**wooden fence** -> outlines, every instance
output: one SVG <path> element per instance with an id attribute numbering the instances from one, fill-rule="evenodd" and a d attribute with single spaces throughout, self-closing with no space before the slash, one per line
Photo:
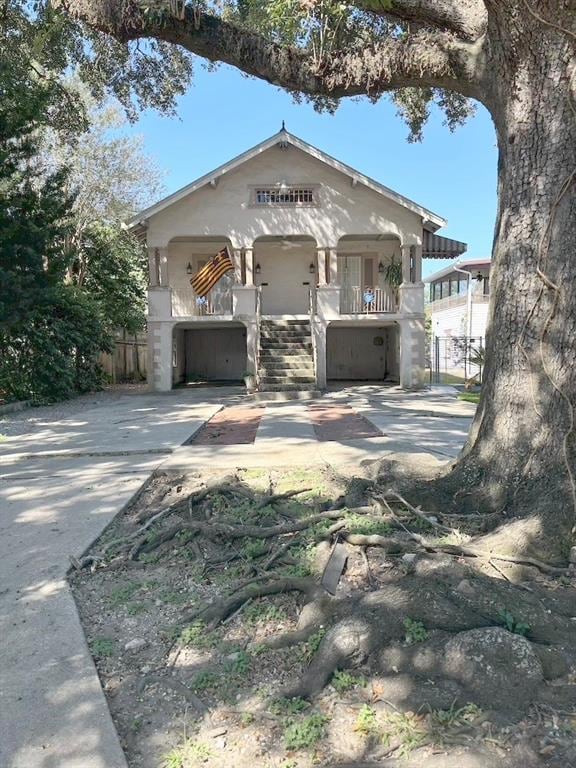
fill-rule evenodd
<path id="1" fill-rule="evenodd" d="M 102 366 L 112 383 L 117 383 L 133 381 L 145 381 L 147 373 L 147 338 L 145 332 L 134 335 L 128 334 L 125 330 L 117 333 L 113 353 L 102 353 L 100 361 Z"/>

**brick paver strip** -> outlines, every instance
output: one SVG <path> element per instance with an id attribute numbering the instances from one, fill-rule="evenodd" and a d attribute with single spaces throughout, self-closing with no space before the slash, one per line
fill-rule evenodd
<path id="1" fill-rule="evenodd" d="M 327 441 L 340 441 L 379 437 L 383 434 L 374 424 L 347 405 L 314 405 L 310 404 L 308 409 L 317 439 L 322 442 Z"/>
<path id="2" fill-rule="evenodd" d="M 217 413 L 190 439 L 184 445 L 233 445 L 254 443 L 259 424 L 265 410 L 264 406 L 255 406 L 251 407 L 233 407 L 225 408 Z"/>

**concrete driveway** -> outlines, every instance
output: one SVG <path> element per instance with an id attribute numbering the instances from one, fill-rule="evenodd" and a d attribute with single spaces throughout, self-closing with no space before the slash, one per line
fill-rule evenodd
<path id="1" fill-rule="evenodd" d="M 0 420 L 0 476 L 0 766 L 4 768 L 126 768 L 126 764 L 65 578 L 70 555 L 80 556 L 157 467 L 188 469 L 210 466 L 266 466 L 310 463 L 351 464 L 392 451 L 434 452 L 439 458 L 457 455 L 468 429 L 474 408 L 456 400 L 453 393 L 442 391 L 413 395 L 377 387 L 359 387 L 329 393 L 321 403 L 346 406 L 349 411 L 365 416 L 381 433 L 371 439 L 319 441 L 305 403 L 270 404 L 264 409 L 251 445 L 186 445 L 182 444 L 224 407 L 247 405 L 238 389 L 183 390 L 163 395 L 137 393 L 83 398 L 51 408 L 26 411 Z"/>

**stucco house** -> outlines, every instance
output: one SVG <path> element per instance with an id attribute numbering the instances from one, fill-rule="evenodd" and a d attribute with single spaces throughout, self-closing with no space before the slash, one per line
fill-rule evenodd
<path id="1" fill-rule="evenodd" d="M 491 261 L 487 259 L 460 260 L 430 275 L 425 281 L 428 286 L 428 307 L 431 317 L 433 337 L 471 337 L 484 340 L 486 335 L 490 286 L 490 271 Z"/>
<path id="2" fill-rule="evenodd" d="M 151 388 L 160 392 L 193 380 L 236 381 L 247 372 L 256 374 L 260 391 L 315 390 L 324 388 L 329 380 L 370 380 L 398 382 L 407 389 L 424 385 L 424 285 L 422 281 L 422 258 L 455 258 L 466 250 L 466 244 L 436 235 L 447 222 L 441 217 L 335 159 L 288 132 L 284 127 L 275 135 L 138 214 L 128 226 L 146 241 L 149 257 L 149 379 Z M 223 247 L 228 246 L 234 266 L 205 299 L 194 296 L 189 279 Z"/>

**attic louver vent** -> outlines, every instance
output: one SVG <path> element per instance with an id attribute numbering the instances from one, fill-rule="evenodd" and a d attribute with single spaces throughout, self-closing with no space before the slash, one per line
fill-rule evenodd
<path id="1" fill-rule="evenodd" d="M 256 188 L 254 191 L 254 203 L 257 205 L 314 205 L 314 188 L 297 187 L 279 188 L 271 187 L 269 188 Z"/>

